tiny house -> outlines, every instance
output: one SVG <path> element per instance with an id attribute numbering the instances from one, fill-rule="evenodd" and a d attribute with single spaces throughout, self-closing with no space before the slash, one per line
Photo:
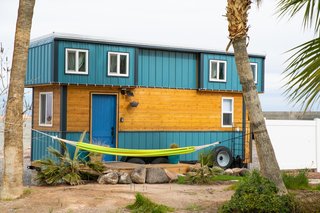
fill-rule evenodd
<path id="1" fill-rule="evenodd" d="M 32 128 L 48 134 L 75 141 L 79 140 L 81 134 L 86 130 L 85 141 L 96 144 L 133 149 L 156 149 L 169 148 L 170 144 L 175 143 L 181 147 L 206 144 L 221 140 L 221 145 L 231 150 L 233 157 L 237 157 L 246 162 L 250 162 L 250 137 L 244 137 L 249 135 L 249 123 L 243 99 L 241 86 L 237 73 L 234 54 L 216 51 L 134 43 L 110 41 L 98 38 L 56 33 L 33 40 L 30 45 L 25 86 L 33 89 L 33 101 Z M 59 149 L 59 144 L 33 130 L 32 135 L 32 161 L 48 157 L 47 147 L 51 146 Z M 251 65 L 258 92 L 262 93 L 264 89 L 264 63 L 265 57 L 261 55 L 250 55 Z M 198 152 L 180 156 L 181 161 L 193 161 L 198 160 Z M 104 161 L 111 161 L 116 160 L 115 156 L 105 156 Z"/>

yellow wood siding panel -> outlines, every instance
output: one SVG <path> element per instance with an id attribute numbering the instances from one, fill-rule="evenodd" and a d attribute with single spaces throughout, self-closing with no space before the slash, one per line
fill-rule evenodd
<path id="1" fill-rule="evenodd" d="M 119 122 L 119 131 L 219 131 L 230 131 L 232 128 L 221 128 L 221 107 L 222 97 L 234 97 L 234 121 L 240 128 L 242 124 L 242 94 L 238 93 L 227 93 L 199 92 L 194 90 L 159 89 L 151 88 L 137 88 L 132 90 L 135 96 L 131 97 L 119 94 L 119 118 L 123 118 L 124 122 Z M 109 93 L 121 92 L 119 88 L 96 87 L 72 86 L 68 86 L 67 123 L 67 131 L 82 131 L 90 129 L 90 94 L 94 92 Z M 130 101 L 139 101 L 138 107 L 130 107 Z"/>
<path id="2" fill-rule="evenodd" d="M 34 87 L 33 90 L 34 95 L 33 106 L 33 128 L 43 131 L 60 131 L 60 87 L 58 86 L 41 86 L 37 87 Z M 40 92 L 53 92 L 53 123 L 52 127 L 49 127 L 39 126 L 39 96 Z"/>

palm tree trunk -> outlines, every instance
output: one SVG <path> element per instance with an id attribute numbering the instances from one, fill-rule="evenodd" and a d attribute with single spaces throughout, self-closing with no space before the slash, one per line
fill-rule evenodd
<path id="1" fill-rule="evenodd" d="M 23 108 L 24 86 L 24 82 L 27 64 L 28 51 L 30 40 L 30 34 L 32 22 L 34 5 L 35 5 L 35 0 L 20 0 L 16 27 L 14 47 L 12 70 L 11 73 L 8 98 L 6 107 L 6 111 L 4 135 L 4 167 L 2 184 L 0 197 L 3 199 L 14 199 L 20 197 L 23 192 Z"/>
<path id="2" fill-rule="evenodd" d="M 267 130 L 257 90 L 254 82 L 249 60 L 246 43 L 246 38 L 235 38 L 232 43 L 233 45 L 237 69 L 240 80 L 242 86 L 245 103 L 249 114 L 250 124 L 251 122 L 256 142 L 257 152 L 260 164 L 261 170 L 262 175 L 274 182 L 278 188 L 280 194 L 287 194 L 287 190 L 283 182 L 278 164 Z"/>

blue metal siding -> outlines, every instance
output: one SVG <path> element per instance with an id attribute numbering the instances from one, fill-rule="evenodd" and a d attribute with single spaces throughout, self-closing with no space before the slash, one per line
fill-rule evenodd
<path id="1" fill-rule="evenodd" d="M 203 74 L 202 78 L 203 82 L 202 83 L 203 87 L 201 89 L 215 90 L 236 91 L 242 91 L 242 87 L 239 79 L 236 66 L 235 59 L 233 55 L 229 55 L 209 54 L 203 54 L 203 60 L 202 64 L 203 68 Z M 225 61 L 227 62 L 227 66 L 226 77 L 227 77 L 226 82 L 217 82 L 209 81 L 209 74 L 210 70 L 209 64 L 210 60 L 220 60 Z M 250 57 L 250 62 L 254 62 L 258 64 L 258 81 L 257 86 L 258 92 L 262 92 L 262 83 L 263 77 L 262 78 L 263 71 L 262 73 L 263 59 L 261 58 L 254 58 Z"/>
<path id="2" fill-rule="evenodd" d="M 26 78 L 25 81 L 25 85 L 47 84 L 52 82 L 53 81 L 52 76 L 53 70 L 53 63 L 52 59 L 53 59 L 52 55 L 53 51 L 53 42 L 49 43 L 43 44 L 42 45 L 29 48 L 28 59 Z"/>
<path id="3" fill-rule="evenodd" d="M 133 86 L 134 84 L 135 50 L 134 48 L 125 47 L 108 45 L 92 43 L 82 43 L 66 41 L 58 41 L 58 73 L 59 71 L 58 79 L 58 83 L 82 84 L 101 85 L 114 85 Z M 65 48 L 84 49 L 89 51 L 88 71 L 88 75 L 70 74 L 65 74 Z M 109 51 L 118 52 L 124 52 L 129 53 L 129 77 L 121 77 L 107 76 L 108 54 Z"/>
<path id="4" fill-rule="evenodd" d="M 66 135 L 66 139 L 68 140 L 75 141 L 79 141 L 81 137 L 81 135 L 84 133 L 80 132 L 67 132 Z M 73 158 L 75 150 L 75 147 L 67 144 L 67 146 L 70 156 Z M 83 142 L 89 142 L 90 135 L 91 134 L 87 132 L 84 138 Z"/>
<path id="5" fill-rule="evenodd" d="M 242 143 L 242 137 L 241 139 L 242 132 L 177 132 L 154 132 L 119 132 L 119 139 L 118 143 L 120 148 L 137 149 L 162 149 L 169 148 L 171 143 L 177 143 L 180 147 L 193 146 L 197 146 L 212 143 L 216 141 L 222 142 L 221 146 L 225 146 L 230 148 L 231 150 L 235 150 L 234 156 L 238 155 L 242 156 L 243 152 Z M 188 161 L 193 160 L 198 160 L 198 156 L 201 151 L 200 151 L 180 156 L 180 160 Z M 234 149 L 231 148 L 234 147 Z"/>
<path id="6" fill-rule="evenodd" d="M 32 131 L 32 136 L 31 143 L 32 151 L 31 149 L 32 154 L 32 158 L 31 161 L 40 160 L 50 158 L 54 160 L 58 160 L 54 157 L 48 152 L 48 148 L 51 147 L 56 148 L 54 149 L 60 150 L 60 145 L 57 141 L 52 139 L 52 138 L 39 133 L 34 131 Z M 59 132 L 43 132 L 50 135 L 61 137 Z"/>
<path id="7" fill-rule="evenodd" d="M 154 87 L 179 88 L 196 89 L 197 70 L 196 65 L 196 54 L 192 53 L 186 53 L 167 51 L 158 50 L 140 49 L 139 53 L 138 84 L 139 86 Z"/>

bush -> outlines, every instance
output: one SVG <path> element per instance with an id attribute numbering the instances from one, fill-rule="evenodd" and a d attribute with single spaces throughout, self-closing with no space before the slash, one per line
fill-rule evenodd
<path id="1" fill-rule="evenodd" d="M 40 170 L 37 174 L 36 180 L 40 182 L 40 184 L 50 185 L 54 185 L 58 184 L 65 183 L 72 185 L 77 185 L 83 183 L 83 180 L 97 179 L 99 173 L 103 171 L 104 167 L 101 162 L 86 162 L 82 156 L 81 158 L 77 148 L 72 159 L 70 156 L 68 149 L 65 143 L 59 141 L 61 147 L 63 151 L 62 154 L 60 151 L 50 147 L 48 149 L 49 152 L 59 160 L 55 161 L 51 159 L 39 160 L 35 162 L 40 165 Z M 89 172 L 90 169 L 98 173 L 95 175 Z"/>
<path id="2" fill-rule="evenodd" d="M 136 194 L 136 199 L 135 203 L 131 204 L 126 207 L 132 211 L 130 212 L 134 212 L 139 213 L 141 212 L 146 213 L 160 213 L 173 212 L 174 210 L 174 209 L 164 205 L 160 205 L 153 202 L 151 200 L 139 193 Z"/>
<path id="3" fill-rule="evenodd" d="M 239 184 L 235 193 L 232 197 L 230 201 L 226 203 L 220 208 L 220 212 L 283 212 L 292 212 L 296 209 L 294 200 L 291 195 L 287 195 L 281 196 L 277 194 L 278 190 L 274 183 L 263 177 L 255 170 L 252 174 L 244 178 Z"/>
<path id="4" fill-rule="evenodd" d="M 284 173 L 283 172 L 282 176 L 284 183 L 287 188 L 287 189 L 291 189 L 295 190 L 300 189 L 308 189 L 312 188 L 309 185 L 308 179 L 306 176 L 306 171 L 301 171 L 296 175 L 292 175 Z"/>

